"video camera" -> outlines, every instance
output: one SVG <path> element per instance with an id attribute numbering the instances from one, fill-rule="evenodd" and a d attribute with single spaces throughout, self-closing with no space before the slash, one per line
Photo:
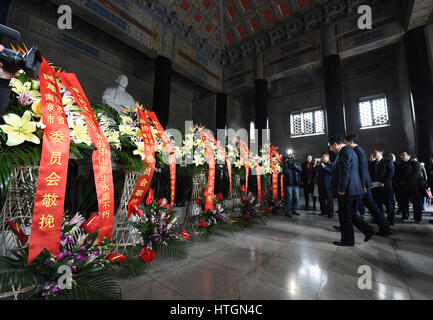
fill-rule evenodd
<path id="1" fill-rule="evenodd" d="M 16 68 L 23 69 L 31 78 L 37 79 L 39 75 L 40 68 L 42 61 L 42 57 L 39 50 L 33 47 L 27 54 L 23 54 L 6 48 L 0 53 L 0 60 L 3 64 L 6 69 Z M 0 24 L 0 36 L 4 36 L 17 41 L 21 40 L 21 35 L 19 32 L 4 25 Z"/>

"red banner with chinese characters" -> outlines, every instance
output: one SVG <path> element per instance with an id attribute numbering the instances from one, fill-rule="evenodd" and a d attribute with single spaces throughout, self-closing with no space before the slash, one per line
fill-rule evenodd
<path id="1" fill-rule="evenodd" d="M 247 194 L 248 194 L 248 188 L 249 170 L 249 158 L 248 160 L 249 153 L 249 149 L 246 143 L 242 141 L 239 141 L 239 142 L 240 153 L 241 159 L 246 170 L 246 181 L 245 185 Z"/>
<path id="2" fill-rule="evenodd" d="M 273 201 L 274 199 L 274 201 L 278 200 L 278 174 L 275 162 L 274 161 L 273 156 L 281 163 L 282 163 L 282 159 L 280 155 L 274 147 L 271 147 L 270 150 L 270 159 L 273 172 L 272 179 Z"/>
<path id="3" fill-rule="evenodd" d="M 208 180 L 207 187 L 205 191 L 205 215 L 209 209 L 213 213 L 214 196 L 215 176 L 215 159 L 212 146 L 210 144 L 209 140 L 205 132 L 199 131 L 206 149 L 206 153 L 209 169 Z"/>
<path id="4" fill-rule="evenodd" d="M 169 154 L 168 158 L 170 169 L 170 177 L 171 185 L 170 187 L 171 191 L 170 208 L 169 215 L 167 215 L 167 220 L 169 217 L 173 209 L 174 205 L 175 198 L 176 178 L 176 159 L 175 150 L 172 144 L 170 139 L 165 132 L 165 131 L 161 125 L 154 112 L 151 112 L 146 114 L 152 121 L 154 127 L 157 131 L 159 135 L 163 142 L 165 150 Z"/>
<path id="5" fill-rule="evenodd" d="M 45 248 L 58 259 L 60 251 L 60 244 L 66 186 L 67 181 L 68 165 L 70 146 L 70 132 L 63 106 L 61 93 L 58 87 L 55 72 L 44 58 L 39 73 L 43 124 L 44 122 L 45 126 L 42 147 L 42 153 L 35 199 L 30 241 L 28 263 L 29 265 Z"/>
<path id="6" fill-rule="evenodd" d="M 225 159 L 229 176 L 230 190 L 230 198 L 232 201 L 232 169 L 230 160 L 228 158 L 226 153 L 224 149 L 221 145 L 209 132 L 205 132 L 210 141 L 214 143 L 223 155 Z"/>
<path id="7" fill-rule="evenodd" d="M 75 74 L 69 73 L 59 73 L 58 75 L 64 85 L 72 94 L 78 106 L 82 111 L 82 115 L 86 123 L 89 135 L 92 143 L 96 148 L 93 152 L 92 157 L 93 168 L 95 184 L 98 202 L 99 217 L 98 234 L 98 245 L 102 242 L 105 236 L 109 241 L 112 239 L 114 215 L 114 189 L 110 146 L 98 123 L 87 98 Z"/>
<path id="8" fill-rule="evenodd" d="M 127 221 L 131 215 L 135 211 L 143 200 L 149 189 L 155 170 L 155 164 L 156 162 L 154 153 L 155 151 L 155 144 L 152 133 L 150 124 L 149 124 L 145 113 L 141 109 L 137 108 L 140 126 L 143 138 L 146 165 L 143 173 L 139 178 L 137 182 L 136 186 L 130 199 L 128 203 L 128 212 Z"/>

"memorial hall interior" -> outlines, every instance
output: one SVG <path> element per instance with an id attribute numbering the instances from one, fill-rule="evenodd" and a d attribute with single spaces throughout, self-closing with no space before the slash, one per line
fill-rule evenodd
<path id="1" fill-rule="evenodd" d="M 100 104 L 107 98 L 107 88 L 117 88 L 120 74 L 128 78 L 126 92 L 147 109 L 155 111 L 165 129 L 182 127 L 187 121 L 204 126 L 216 133 L 218 129 L 247 130 L 252 148 L 271 142 L 283 156 L 294 155 L 297 162 L 303 163 L 307 154 L 319 159 L 322 152 L 329 152 L 328 139 L 333 136 L 356 135 L 368 156 L 378 147 L 397 156 L 404 151 L 416 154 L 420 162 L 430 163 L 433 153 L 433 0 L 31 0 L 1 0 L 0 23 L 22 32 L 22 40 L 12 45 L 37 46 L 48 61 L 65 71 L 75 73 L 91 103 Z M 265 226 L 255 226 L 249 233 L 226 238 L 217 236 L 213 247 L 200 243 L 194 246 L 191 257 L 180 267 L 166 266 L 141 278 L 123 284 L 128 299 L 304 299 L 314 298 L 337 299 L 433 299 L 432 273 L 433 241 L 431 224 L 421 225 L 398 224 L 393 230 L 394 238 L 382 238 L 365 244 L 359 236 L 354 250 L 331 245 L 340 236 L 331 229 L 338 221 L 337 217 L 320 220 L 302 211 L 296 223 L 287 223 L 287 217 L 277 216 Z M 361 292 L 356 288 L 357 272 L 354 268 L 363 263 L 374 263 L 377 282 L 371 292 Z M 72 29 L 60 29 L 58 7 L 67 4 L 72 10 Z M 300 275 L 296 258 L 312 261 L 307 273 L 320 269 L 316 278 Z M 360 20 L 367 11 L 358 12 L 361 5 L 372 9 L 372 28 L 360 29 Z M 299 287 L 291 291 L 291 279 Z M 424 216 L 431 218 L 431 206 Z M 268 130 L 269 136 L 259 134 Z M 2 44 L 9 46 L 4 38 Z M 259 130 L 253 135 L 251 129 Z"/>
<path id="2" fill-rule="evenodd" d="M 414 119 L 426 119 L 429 115 L 422 101 L 412 106 L 411 94 L 422 95 L 423 89 L 412 88 L 418 84 L 409 82 L 411 73 L 421 71 L 431 78 L 433 29 L 429 22 L 432 7 L 430 1 L 311 1 L 262 1 L 256 0 L 234 1 L 212 1 L 96 1 L 27 1 L 11 0 L 5 23 L 23 33 L 23 42 L 29 46 L 37 43 L 47 60 L 60 63 L 64 70 L 77 73 L 91 102 L 100 102 L 105 88 L 112 87 L 118 74 L 125 74 L 129 79 L 128 92 L 144 106 L 154 106 L 154 85 L 170 92 L 164 106 L 155 107 L 165 110 L 167 127 L 179 127 L 186 119 L 201 124 L 212 130 L 226 126 L 233 129 L 248 128 L 253 120 L 256 129 L 265 129 L 268 116 L 272 142 L 280 146 L 280 150 L 292 149 L 297 157 L 302 158 L 308 153 L 316 153 L 326 150 L 327 136 L 334 130 L 358 135 L 365 149 L 370 151 L 379 145 L 387 151 L 397 153 L 407 149 L 415 153 L 418 139 L 426 155 L 432 152 L 431 129 L 418 128 L 421 137 L 417 137 Z M 387 108 L 386 118 L 382 125 L 361 127 L 359 103 L 364 99 L 384 95 Z M 294 128 L 290 119 L 301 111 L 323 109 L 318 116 L 323 119 L 323 128 Z M 57 6 L 61 4 L 70 4 L 73 12 L 73 30 L 57 29 Z M 373 29 L 359 31 L 357 7 L 371 2 L 373 17 Z M 328 64 L 341 80 L 341 97 L 327 95 L 326 88 L 338 80 L 332 77 L 326 79 L 324 71 Z M 425 36 L 425 40 L 416 47 L 407 44 L 416 36 Z M 408 50 L 415 55 L 424 49 L 428 53 L 420 55 L 427 60 L 408 58 Z M 164 81 L 170 83 L 167 89 L 163 83 L 155 84 L 156 75 L 163 73 Z M 334 99 L 343 99 L 338 103 L 332 103 L 332 110 L 327 106 Z M 325 58 L 337 55 L 337 61 Z"/>

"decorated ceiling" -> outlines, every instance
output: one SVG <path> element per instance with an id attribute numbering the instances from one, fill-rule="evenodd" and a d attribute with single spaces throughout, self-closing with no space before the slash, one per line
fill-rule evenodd
<path id="1" fill-rule="evenodd" d="M 195 29 L 202 37 L 209 40 L 213 45 L 223 49 L 229 48 L 247 39 L 250 39 L 266 31 L 275 27 L 293 17 L 296 17 L 305 12 L 326 1 L 322 0 L 216 0 L 162 0 L 161 2 L 166 6 L 177 13 L 180 18 Z M 223 16 L 223 25 L 221 29 L 220 12 L 222 12 Z M 220 5 L 222 2 L 223 7 L 220 11 Z"/>

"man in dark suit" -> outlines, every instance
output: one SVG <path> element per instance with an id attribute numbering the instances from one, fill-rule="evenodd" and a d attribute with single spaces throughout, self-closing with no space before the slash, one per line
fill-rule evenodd
<path id="1" fill-rule="evenodd" d="M 363 193 L 361 198 L 361 202 L 369 211 L 373 218 L 375 222 L 379 227 L 379 231 L 377 235 L 383 236 L 387 236 L 393 234 L 386 219 L 383 213 L 379 208 L 373 198 L 371 190 L 372 182 L 369 171 L 369 166 L 367 156 L 365 152 L 358 144 L 359 142 L 357 136 L 353 135 L 348 135 L 344 140 L 346 145 L 354 150 L 358 157 L 359 168 L 359 172 L 363 189 Z"/>
<path id="2" fill-rule="evenodd" d="M 376 148 L 374 152 L 377 160 L 374 172 L 373 182 L 379 183 L 379 186 L 373 189 L 373 197 L 379 208 L 383 213 L 383 206 L 385 206 L 387 213 L 387 219 L 390 225 L 394 225 L 394 213 L 393 196 L 393 192 L 392 183 L 395 171 L 393 162 L 383 157 L 384 150 L 380 148 Z"/>
<path id="3" fill-rule="evenodd" d="M 329 149 L 337 154 L 336 163 L 332 181 L 334 196 L 338 196 L 339 213 L 341 232 L 341 241 L 333 241 L 336 246 L 354 246 L 355 243 L 353 225 L 355 225 L 365 236 L 364 242 L 367 242 L 373 235 L 377 233 L 377 227 L 371 226 L 360 218 L 356 212 L 359 206 L 360 198 L 363 193 L 363 189 L 359 172 L 358 158 L 355 151 L 345 145 L 342 137 L 333 137 L 328 140 Z"/>
<path id="4" fill-rule="evenodd" d="M 319 215 L 323 216 L 327 216 L 330 218 L 332 218 L 334 214 L 334 199 L 332 191 L 332 176 L 334 168 L 334 164 L 329 160 L 329 153 L 322 153 L 320 165 L 316 167 L 318 188 L 320 208 L 321 212 Z"/>
<path id="5" fill-rule="evenodd" d="M 402 152 L 401 157 L 402 161 L 398 168 L 396 176 L 396 183 L 399 187 L 400 198 L 399 205 L 402 209 L 402 215 L 404 220 L 409 220 L 410 216 L 409 211 L 409 200 L 413 203 L 413 216 L 416 223 L 422 223 L 422 201 L 421 194 L 419 191 L 421 176 L 421 167 L 419 162 L 415 161 L 411 155 L 407 152 Z"/>

